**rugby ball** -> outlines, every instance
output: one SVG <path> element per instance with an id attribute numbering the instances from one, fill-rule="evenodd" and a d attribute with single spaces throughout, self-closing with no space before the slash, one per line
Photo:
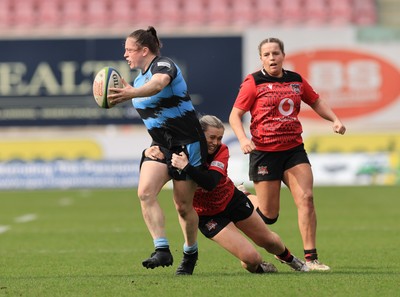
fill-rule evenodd
<path id="1" fill-rule="evenodd" d="M 107 97 L 109 93 L 109 88 L 122 88 L 123 86 L 122 82 L 122 78 L 118 71 L 111 67 L 108 66 L 101 69 L 96 75 L 93 84 L 93 95 L 96 102 L 100 107 L 108 109 L 114 106 L 108 101 Z"/>

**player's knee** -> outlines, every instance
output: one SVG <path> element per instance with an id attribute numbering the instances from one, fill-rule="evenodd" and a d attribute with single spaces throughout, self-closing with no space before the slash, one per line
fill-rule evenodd
<path id="1" fill-rule="evenodd" d="M 141 189 L 143 190 L 138 190 L 138 197 L 141 202 L 146 203 L 151 203 L 155 201 L 157 196 L 153 191 L 149 191 L 145 189 Z"/>
<path id="2" fill-rule="evenodd" d="M 308 203 L 309 207 L 314 208 L 314 197 L 312 192 L 304 194 L 306 195 L 306 200 Z"/>
<path id="3" fill-rule="evenodd" d="M 300 209 L 311 210 L 311 212 L 314 208 L 314 202 L 313 195 L 312 191 L 308 192 L 305 192 L 301 197 L 301 199 L 298 199 L 297 206 Z"/>
<path id="4" fill-rule="evenodd" d="M 272 219 L 265 216 L 257 206 L 256 210 L 257 212 L 263 220 L 265 224 L 270 225 L 274 224 L 278 219 L 279 215 L 279 213 L 276 218 L 272 218 Z"/>
<path id="5" fill-rule="evenodd" d="M 144 193 L 146 192 L 141 191 L 138 191 L 138 197 L 140 201 L 144 202 L 149 200 L 149 196 L 151 195 Z"/>
<path id="6" fill-rule="evenodd" d="M 185 203 L 176 203 L 175 206 L 179 216 L 185 219 L 188 215 L 189 215 L 194 211 L 193 207 L 189 204 Z"/>

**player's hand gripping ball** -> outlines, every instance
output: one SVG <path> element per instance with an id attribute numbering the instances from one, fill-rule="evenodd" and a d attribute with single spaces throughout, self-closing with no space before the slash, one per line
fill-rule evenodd
<path id="1" fill-rule="evenodd" d="M 109 92 L 109 88 L 123 88 L 122 78 L 118 71 L 111 67 L 105 67 L 99 71 L 95 77 L 93 84 L 93 92 L 94 98 L 96 102 L 100 107 L 108 109 L 113 107 L 114 105 L 110 104 L 109 100 L 107 98 Z"/>

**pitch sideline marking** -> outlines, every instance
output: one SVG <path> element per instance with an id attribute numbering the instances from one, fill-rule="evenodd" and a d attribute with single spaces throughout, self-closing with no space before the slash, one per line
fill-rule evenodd
<path id="1" fill-rule="evenodd" d="M 26 214 L 15 218 L 14 221 L 17 223 L 24 223 L 33 221 L 37 219 L 37 215 L 35 214 Z"/>
<path id="2" fill-rule="evenodd" d="M 19 223 L 24 223 L 33 221 L 37 219 L 37 215 L 35 214 L 24 214 L 26 215 L 19 216 L 14 218 L 14 222 Z M 2 234 L 10 230 L 11 228 L 11 226 L 5 225 L 0 225 L 0 234 Z"/>
<path id="3" fill-rule="evenodd" d="M 11 227 L 9 226 L 4 225 L 0 225 L 0 234 L 4 233 L 11 229 Z"/>

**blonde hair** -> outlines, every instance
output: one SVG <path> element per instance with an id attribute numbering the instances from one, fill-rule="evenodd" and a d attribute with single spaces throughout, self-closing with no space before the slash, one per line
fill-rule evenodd
<path id="1" fill-rule="evenodd" d="M 215 116 L 211 115 L 203 115 L 199 120 L 203 131 L 207 131 L 208 127 L 212 127 L 225 130 L 225 128 L 221 120 Z"/>

